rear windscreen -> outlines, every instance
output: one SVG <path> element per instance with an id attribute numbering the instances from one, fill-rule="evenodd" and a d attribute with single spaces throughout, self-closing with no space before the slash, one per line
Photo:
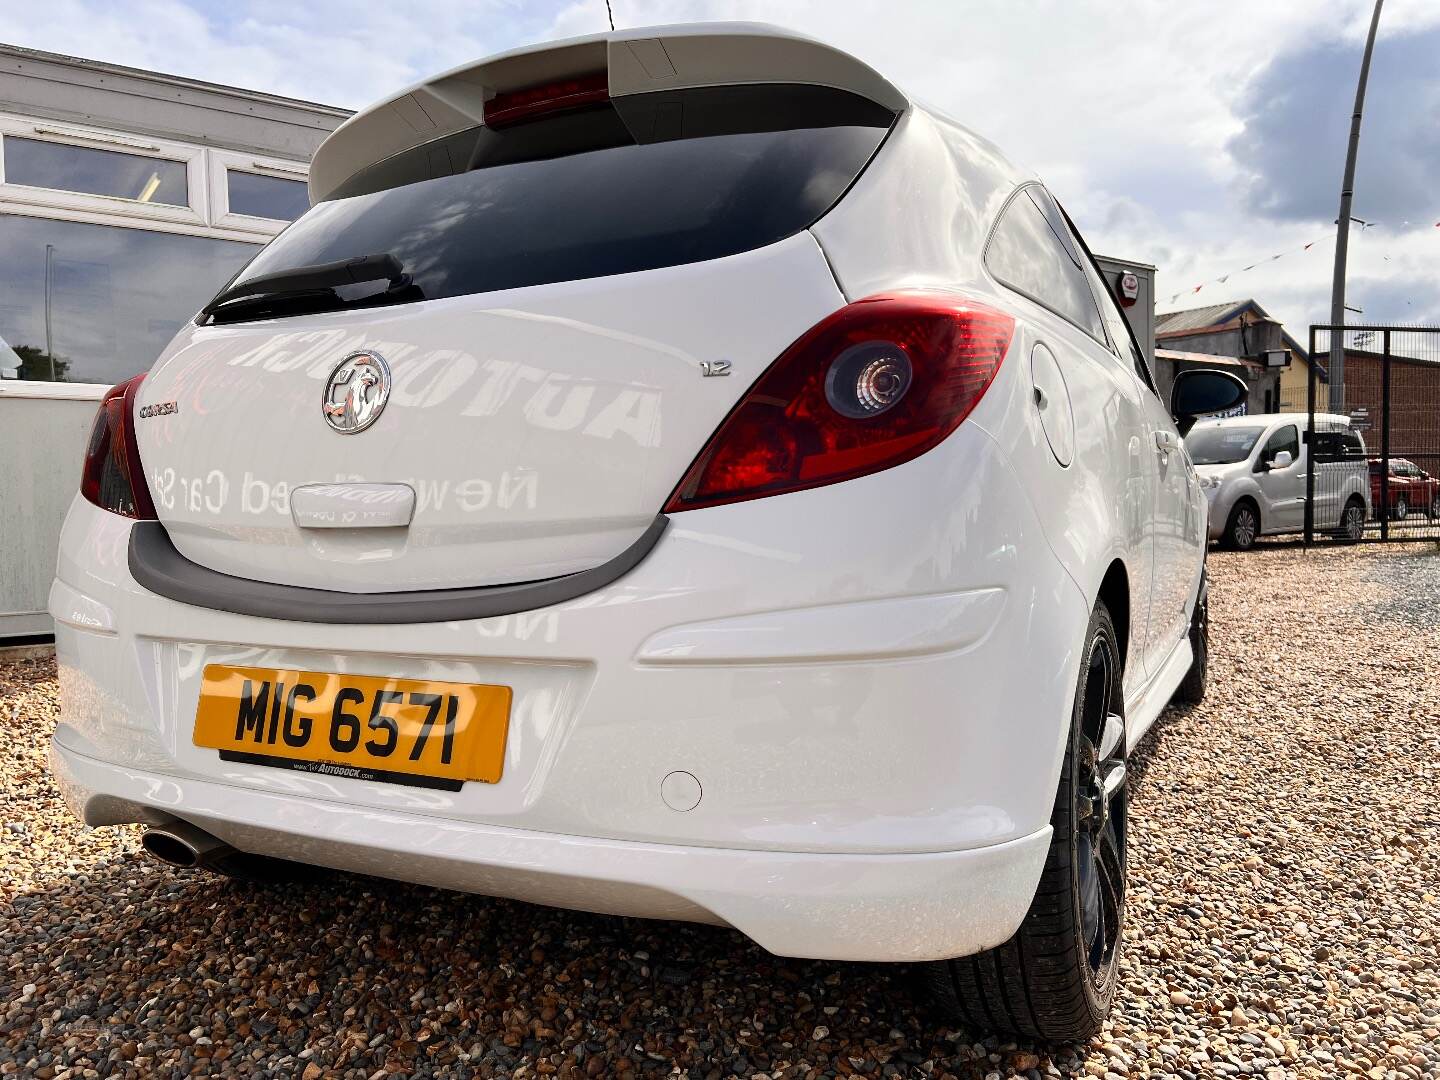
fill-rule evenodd
<path id="1" fill-rule="evenodd" d="M 774 243 L 811 225 L 843 195 L 875 153 L 895 118 L 890 110 L 848 92 L 816 86 L 761 85 L 701 88 L 642 94 L 498 129 L 478 127 L 376 163 L 347 181 L 332 198 L 311 208 L 250 263 L 236 282 L 312 264 L 387 253 L 398 258 L 414 285 L 407 299 L 432 299 L 652 269 L 712 259 Z M 246 304 L 244 319 L 287 313 L 282 304 L 270 312 Z M 332 310 L 353 301 L 347 296 L 328 306 Z"/>

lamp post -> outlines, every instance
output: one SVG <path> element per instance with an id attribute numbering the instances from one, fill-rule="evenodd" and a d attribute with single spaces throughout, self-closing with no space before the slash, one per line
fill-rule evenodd
<path id="1" fill-rule="evenodd" d="M 1337 327 L 1343 325 L 1345 318 L 1345 295 L 1346 271 L 1353 190 L 1363 107 L 1371 61 L 1383 0 L 1376 0 L 1360 70 L 1343 177 L 1338 220 L 1331 308 L 1331 325 Z M 1331 413 L 1344 413 L 1344 350 L 1343 331 L 1331 330 L 1330 337 L 1329 406 Z"/>

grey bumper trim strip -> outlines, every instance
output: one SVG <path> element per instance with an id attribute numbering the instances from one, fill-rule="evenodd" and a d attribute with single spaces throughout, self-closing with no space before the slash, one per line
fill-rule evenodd
<path id="1" fill-rule="evenodd" d="M 160 521 L 141 521 L 132 526 L 128 552 L 129 571 L 138 584 L 161 596 L 198 607 L 287 621 L 335 624 L 397 624 L 478 619 L 538 609 L 571 600 L 613 583 L 638 565 L 658 542 L 669 521 L 659 514 L 639 538 L 616 557 L 590 569 L 559 577 L 515 584 L 418 591 L 362 594 L 325 590 L 245 579 L 214 571 L 188 560 L 176 549 Z"/>

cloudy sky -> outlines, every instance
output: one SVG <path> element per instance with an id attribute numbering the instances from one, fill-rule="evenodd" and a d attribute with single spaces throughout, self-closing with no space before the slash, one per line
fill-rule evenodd
<path id="1" fill-rule="evenodd" d="M 854 52 L 908 90 L 991 138 L 1045 177 L 1098 252 L 1156 263 L 1161 310 L 1254 296 L 1301 337 L 1308 322 L 1327 320 L 1338 189 L 1369 0 L 936 0 L 612 0 L 618 26 L 720 19 L 760 20 L 792 27 Z M 309 0 L 50 0 L 0 9 L 0 40 L 355 108 L 436 71 L 516 45 L 605 29 L 605 0 L 564 3 L 510 0 L 405 0 L 385 3 Z M 1440 323 L 1440 5 L 1433 0 L 1387 0 L 1369 87 L 1354 214 L 1374 224 L 1352 237 L 1348 301 L 1370 321 Z"/>

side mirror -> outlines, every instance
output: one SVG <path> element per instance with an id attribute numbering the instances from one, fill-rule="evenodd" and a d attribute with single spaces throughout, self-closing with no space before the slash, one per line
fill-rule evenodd
<path id="1" fill-rule="evenodd" d="M 1184 435 L 1199 417 L 1216 416 L 1241 413 L 1249 391 L 1243 380 L 1227 372 L 1213 369 L 1193 369 L 1180 372 L 1175 376 L 1171 394 L 1171 414 Z"/>
<path id="2" fill-rule="evenodd" d="M 1276 470 L 1287 468 L 1293 463 L 1293 456 L 1289 450 L 1282 450 L 1277 452 L 1274 458 L 1270 463 L 1270 468 Z"/>

